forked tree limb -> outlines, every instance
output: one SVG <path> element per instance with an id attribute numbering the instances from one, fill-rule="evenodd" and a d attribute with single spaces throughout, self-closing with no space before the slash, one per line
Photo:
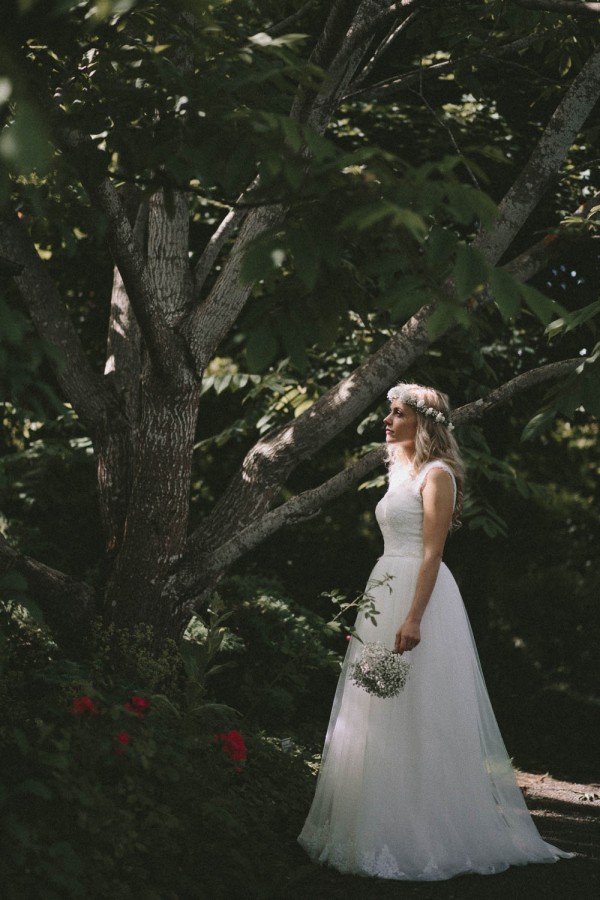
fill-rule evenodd
<path id="1" fill-rule="evenodd" d="M 188 541 L 189 553 L 193 555 L 213 539 L 219 544 L 236 529 L 243 528 L 267 512 L 291 473 L 302 460 L 311 457 L 357 417 L 427 350 L 431 343 L 428 320 L 434 308 L 433 303 L 423 307 L 372 356 L 320 398 L 314 405 L 296 418 L 261 438 L 247 454 L 240 468 L 209 515 L 198 527 Z M 562 99 L 541 137 L 524 172 L 517 178 L 500 205 L 502 215 L 496 225 L 476 238 L 474 244 L 493 266 L 516 235 L 554 177 L 568 149 L 596 102 L 600 85 L 600 46 L 590 58 Z"/>
<path id="2" fill-rule="evenodd" d="M 229 568 L 240 558 L 284 526 L 296 523 L 319 513 L 322 507 L 357 485 L 373 470 L 385 462 L 386 450 L 385 445 L 369 452 L 317 487 L 303 492 L 270 511 L 218 547 L 203 563 L 196 574 L 203 584 L 206 578 L 215 577 Z M 551 363 L 521 374 L 492 391 L 486 397 L 458 408 L 452 413 L 452 422 L 458 426 L 463 426 L 479 420 L 489 411 L 510 402 L 518 395 L 535 387 L 552 382 L 573 372 L 581 363 L 580 357 Z M 175 579 L 179 584 L 179 590 L 187 595 L 194 592 L 194 566 L 191 560 L 187 567 L 178 573 Z"/>
<path id="3" fill-rule="evenodd" d="M 481 252 L 492 265 L 498 262 L 547 189 L 549 183 L 559 169 L 574 139 L 600 98 L 600 44 L 578 74 L 561 100 L 546 127 L 527 163 L 499 205 L 499 219 L 491 229 L 479 232 L 472 245 Z"/>
<path id="4" fill-rule="evenodd" d="M 248 209 L 232 208 L 223 218 L 207 243 L 194 269 L 194 298 L 199 298 L 205 283 L 225 243 L 235 230 L 243 221 L 248 214 Z"/>
<path id="5" fill-rule="evenodd" d="M 370 58 L 358 74 L 351 83 L 352 90 L 348 96 L 356 96 L 359 86 L 363 84 L 367 79 L 383 55 L 404 30 L 405 31 L 414 20 L 422 12 L 422 7 L 414 10 L 407 15 L 402 21 L 394 23 L 386 36 L 375 49 Z"/>
<path id="6" fill-rule="evenodd" d="M 79 132 L 67 129 L 60 110 L 53 117 L 57 137 L 64 153 L 69 156 L 92 203 L 104 216 L 108 222 L 107 241 L 114 262 L 119 270 L 125 289 L 150 356 L 156 368 L 167 381 L 187 381 L 189 377 L 188 361 L 183 343 L 165 321 L 160 308 L 154 301 L 154 288 L 143 252 L 138 244 L 124 205 L 107 171 L 98 172 L 98 163 L 102 158 L 90 137 Z"/>

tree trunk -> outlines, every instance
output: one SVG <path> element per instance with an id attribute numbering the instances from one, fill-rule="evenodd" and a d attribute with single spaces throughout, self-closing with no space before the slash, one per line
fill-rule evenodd
<path id="1" fill-rule="evenodd" d="M 147 382 L 142 384 L 140 425 L 132 463 L 132 476 L 127 515 L 124 523 L 123 542 L 107 587 L 104 614 L 106 621 L 122 628 L 131 628 L 140 623 L 151 624 L 157 635 L 175 637 L 180 625 L 173 621 L 172 611 L 162 598 L 164 584 L 170 570 L 182 555 L 186 544 L 192 460 L 199 395 L 199 385 L 174 393 L 153 375 Z"/>

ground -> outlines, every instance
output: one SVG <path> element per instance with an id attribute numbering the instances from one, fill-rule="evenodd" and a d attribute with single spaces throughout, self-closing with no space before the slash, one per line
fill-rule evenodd
<path id="1" fill-rule="evenodd" d="M 554 863 L 512 867 L 504 873 L 492 876 L 466 875 L 443 882 L 415 883 L 395 882 L 341 875 L 334 871 L 302 862 L 299 849 L 299 864 L 289 884 L 282 888 L 281 896 L 287 900 L 407 900 L 518 900 L 596 900 L 600 897 L 600 784 L 580 784 L 556 780 L 549 775 L 517 772 L 518 780 L 538 829 L 544 838 L 566 850 L 576 852 L 575 858 Z"/>

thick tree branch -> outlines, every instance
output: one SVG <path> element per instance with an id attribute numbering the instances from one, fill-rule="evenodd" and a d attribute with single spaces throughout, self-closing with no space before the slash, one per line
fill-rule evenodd
<path id="1" fill-rule="evenodd" d="M 364 46 L 377 31 L 394 23 L 404 13 L 412 12 L 425 3 L 432 5 L 441 0 L 398 0 L 399 2 L 391 3 L 385 11 L 379 12 L 380 4 L 375 2 L 365 2 L 360 5 L 346 39 L 333 61 L 331 67 L 334 72 L 341 69 L 350 59 L 356 50 Z"/>
<path id="2" fill-rule="evenodd" d="M 547 234 L 540 240 L 511 260 L 504 264 L 502 268 L 519 281 L 526 282 L 530 280 L 547 266 L 552 259 L 559 252 L 559 248 L 564 246 L 565 240 L 569 234 L 568 229 L 560 229 L 555 233 Z M 589 198 L 576 209 L 574 215 L 585 219 L 593 208 L 597 206 L 600 201 L 600 192 Z M 488 284 L 476 297 L 475 306 L 487 305 L 495 300 Z"/>
<path id="3" fill-rule="evenodd" d="M 541 198 L 563 161 L 574 139 L 599 99 L 600 93 L 600 45 L 574 80 L 553 114 L 529 160 L 499 206 L 500 217 L 493 229 L 481 232 L 474 241 L 474 246 L 481 251 L 489 262 L 495 264 L 502 256 Z"/>
<path id="4" fill-rule="evenodd" d="M 585 0 L 511 0 L 515 4 L 528 9 L 560 13 L 566 13 L 574 15 L 592 16 L 597 18 L 600 14 L 600 2 L 585 2 Z"/>
<path id="5" fill-rule="evenodd" d="M 187 360 L 182 342 L 178 341 L 174 331 L 168 326 L 162 311 L 155 301 L 152 281 L 144 258 L 137 247 L 133 231 L 119 197 L 108 176 L 99 182 L 79 170 L 83 185 L 91 199 L 104 214 L 108 221 L 108 242 L 112 257 L 122 277 L 127 294 L 151 358 L 158 371 L 169 381 L 179 382 L 182 378 L 187 380 L 188 370 Z"/>
<path id="6" fill-rule="evenodd" d="M 190 537 L 188 543 L 191 553 L 205 546 L 209 536 L 220 541 L 222 537 L 244 527 L 268 510 L 288 476 L 302 460 L 310 458 L 353 421 L 413 363 L 424 353 L 431 341 L 427 321 L 433 309 L 431 305 L 423 308 L 414 316 L 372 356 L 320 398 L 307 410 L 295 419 L 261 438 L 246 456 L 240 470 L 230 483 L 213 510 Z"/>
<path id="7" fill-rule="evenodd" d="M 319 132 L 323 132 L 340 97 L 354 73 L 364 51 L 364 44 L 375 28 L 392 18 L 397 18 L 399 12 L 423 1 L 421 0 L 404 0 L 391 6 L 385 13 L 376 14 L 380 9 L 380 4 L 370 0 L 363 0 L 353 17 L 353 4 L 341 0 L 333 5 L 323 32 L 311 57 L 312 62 L 323 64 L 333 55 L 321 90 L 309 100 L 306 90 L 301 88 L 293 105 L 291 116 L 308 124 Z M 250 295 L 251 285 L 241 283 L 240 275 L 244 251 L 252 240 L 265 231 L 280 224 L 286 213 L 285 206 L 276 204 L 255 209 L 245 217 L 232 251 L 209 295 L 192 313 L 186 327 L 186 333 L 197 368 L 204 368 L 219 343 L 230 330 Z M 242 218 L 235 212 L 228 215 L 222 224 L 222 231 L 218 229 L 200 261 L 197 273 L 195 292 L 205 279 L 230 231 Z M 342 41 L 342 49 L 335 54 L 335 49 Z"/>
<path id="8" fill-rule="evenodd" d="M 108 222 L 107 241 L 113 259 L 120 272 L 125 288 L 150 356 L 155 366 L 165 380 L 177 383 L 189 380 L 188 362 L 183 343 L 168 325 L 160 307 L 155 301 L 153 283 L 143 254 L 137 244 L 125 207 L 110 178 L 104 171 L 98 175 L 99 154 L 90 138 L 78 132 L 70 131 L 61 120 L 56 127 L 62 148 L 71 158 L 77 169 L 81 182 L 93 204 L 102 212 Z"/>
<path id="9" fill-rule="evenodd" d="M 69 576 L 17 551 L 9 545 L 4 536 L 0 534 L 0 575 L 13 571 L 18 573 L 26 578 L 30 590 L 44 611 L 47 622 L 60 640 L 65 638 L 72 642 L 83 630 L 87 630 L 95 615 L 96 605 L 95 593 L 89 585 L 73 580 Z"/>
<path id="10" fill-rule="evenodd" d="M 332 7 L 322 33 L 310 57 L 310 62 L 324 69 L 326 75 L 316 96 L 302 86 L 299 90 L 292 106 L 291 117 L 306 124 L 323 134 L 333 110 L 346 90 L 364 54 L 365 49 L 377 28 L 398 17 L 401 11 L 398 3 L 384 13 L 380 13 L 380 4 L 374 0 L 363 0 L 357 4 L 343 0 L 338 0 Z M 423 0 L 404 0 L 404 4 L 409 7 Z"/>
<path id="11" fill-rule="evenodd" d="M 186 327 L 189 345 L 199 372 L 204 369 L 220 342 L 227 334 L 243 308 L 251 292 L 251 285 L 242 282 L 240 277 L 244 253 L 249 243 L 255 238 L 267 230 L 280 224 L 285 214 L 285 208 L 279 204 L 268 207 L 261 207 L 254 210 L 246 216 L 231 253 L 220 274 L 204 302 L 193 311 Z"/>
<path id="12" fill-rule="evenodd" d="M 15 218 L 0 219 L 0 252 L 21 267 L 21 273 L 14 278 L 30 316 L 41 338 L 60 352 L 60 360 L 56 366 L 56 377 L 65 396 L 92 437 L 97 437 L 111 408 L 116 414 L 116 403 L 100 376 L 91 367 L 69 314 L 59 295 L 57 288 L 48 273 L 23 225 Z"/>
<path id="13" fill-rule="evenodd" d="M 235 230 L 243 221 L 248 214 L 248 208 L 232 208 L 223 219 L 207 243 L 194 269 L 194 287 L 193 291 L 195 300 L 199 298 L 205 283 L 226 241 Z"/>
<path id="14" fill-rule="evenodd" d="M 490 392 L 486 397 L 458 408 L 452 415 L 453 422 L 459 426 L 475 421 L 491 410 L 512 401 L 517 395 L 546 383 L 555 381 L 572 373 L 582 364 L 582 358 L 574 358 L 550 363 L 520 374 L 504 384 Z"/>
<path id="15" fill-rule="evenodd" d="M 319 513 L 324 505 L 359 484 L 367 474 L 385 462 L 386 449 L 383 445 L 360 458 L 317 487 L 303 492 L 270 511 L 224 543 L 203 561 L 196 575 L 193 561 L 177 573 L 178 589 L 188 594 L 193 593 L 199 576 L 203 584 L 228 569 L 240 558 L 284 526 L 296 523 Z M 456 409 L 452 415 L 453 422 L 458 426 L 464 426 L 480 419 L 489 411 L 510 402 L 518 395 L 537 386 L 559 379 L 574 371 L 582 360 L 577 358 L 552 363 L 519 375 L 491 392 L 484 398 Z"/>
<path id="16" fill-rule="evenodd" d="M 269 508 L 282 485 L 299 462 L 311 456 L 351 422 L 419 357 L 431 343 L 427 321 L 434 307 L 430 305 L 421 309 L 375 354 L 295 420 L 261 439 L 248 454 L 238 475 L 234 478 L 208 518 L 190 538 L 190 548 L 204 545 L 209 529 L 214 534 L 227 534 L 241 525 L 245 526 Z M 502 214 L 496 228 L 476 239 L 475 244 L 490 263 L 496 264 L 500 255 L 514 238 L 558 167 L 586 116 L 594 105 L 600 83 L 600 47 L 575 81 L 559 105 L 525 170 L 524 177 L 518 178 L 501 205 Z M 527 190 L 528 179 L 535 179 L 535 189 Z"/>

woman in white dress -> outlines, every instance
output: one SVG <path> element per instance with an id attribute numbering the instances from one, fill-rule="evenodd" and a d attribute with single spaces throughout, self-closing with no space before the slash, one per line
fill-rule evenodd
<path id="1" fill-rule="evenodd" d="M 555 861 L 572 855 L 543 842 L 526 808 L 492 710 L 467 616 L 457 585 L 441 558 L 446 537 L 462 506 L 463 468 L 450 421 L 448 398 L 438 391 L 415 384 L 400 384 L 389 391 L 390 413 L 384 420 L 390 468 L 388 491 L 377 506 L 376 516 L 384 537 L 384 553 L 376 563 L 366 590 L 378 609 L 376 625 L 360 611 L 355 629 L 363 642 L 378 641 L 400 653 L 410 652 L 411 671 L 405 689 L 395 698 L 380 699 L 350 681 L 349 668 L 361 655 L 362 641 L 351 639 L 336 692 L 314 799 L 299 840 L 313 860 L 333 866 L 342 872 L 402 880 L 443 880 L 462 873 L 492 874 L 518 864 Z"/>

